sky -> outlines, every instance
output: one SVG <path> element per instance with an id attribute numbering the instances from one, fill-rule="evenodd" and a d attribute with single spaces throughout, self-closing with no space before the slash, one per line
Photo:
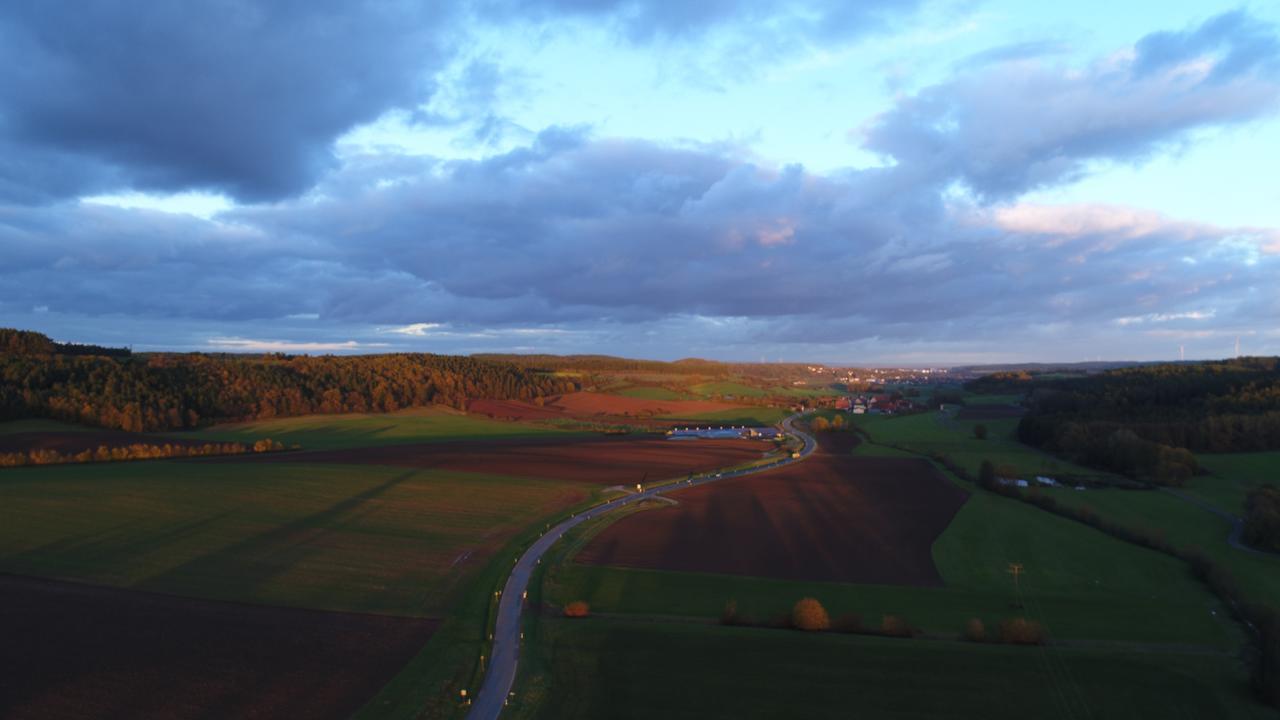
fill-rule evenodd
<path id="1" fill-rule="evenodd" d="M 48 0 L 0 5 L 0 327 L 32 328 L 58 339 L 156 350 L 311 353 L 438 352 L 604 353 L 634 357 L 930 365 L 1038 361 L 1196 359 L 1280 351 L 1280 3 L 1080 0 L 1055 6 L 1018 0 L 704 0 L 477 0 L 467 3 Z"/>

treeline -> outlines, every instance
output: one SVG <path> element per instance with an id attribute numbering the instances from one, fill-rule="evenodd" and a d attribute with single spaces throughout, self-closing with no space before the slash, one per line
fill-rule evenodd
<path id="1" fill-rule="evenodd" d="M 1245 505 L 1245 513 L 1243 533 L 1243 540 L 1251 546 L 1272 552 L 1280 553 L 1280 488 L 1273 485 L 1266 485 L 1254 489 L 1248 494 Z"/>
<path id="2" fill-rule="evenodd" d="M 74 453 L 64 453 L 51 449 L 35 449 L 22 452 L 0 453 L 0 467 L 14 467 L 93 462 L 114 462 L 151 459 L 214 456 L 284 451 L 284 446 L 276 440 L 264 439 L 251 444 L 233 442 L 195 444 L 162 444 L 140 443 L 118 446 L 101 445 L 95 449 L 87 449 Z"/>
<path id="3" fill-rule="evenodd" d="M 1178 485 L 1199 470 L 1190 452 L 1247 452 L 1280 449 L 1280 358 L 1243 358 L 1219 362 L 1156 365 L 1121 369 L 1082 378 L 1047 380 L 1009 372 L 994 380 L 981 379 L 970 384 L 970 389 L 997 381 L 1020 384 L 1030 410 L 1017 428 L 1020 441 L 1066 456 L 1075 462 L 1100 467 L 1153 483 Z"/>
<path id="4" fill-rule="evenodd" d="M 526 400 L 574 391 L 574 382 L 506 364 L 465 357 L 424 354 L 397 354 L 366 356 L 248 356 L 196 354 L 141 354 L 121 356 L 0 352 L 0 419 L 43 417 L 129 431 L 164 430 L 195 427 L 207 421 L 258 419 L 319 413 L 390 412 L 401 408 L 440 404 L 462 409 L 470 399 L 487 398 Z"/>
<path id="5" fill-rule="evenodd" d="M 132 354 L 128 348 L 111 348 L 94 345 L 56 342 L 41 333 L 5 328 L 0 328 L 0 354 L 27 355 L 97 355 L 115 357 L 126 357 Z"/>
<path id="6" fill-rule="evenodd" d="M 821 602 L 814 598 L 806 597 L 796 602 L 789 613 L 778 613 L 766 619 L 754 618 L 741 613 L 735 600 L 729 600 L 720 617 L 721 625 L 855 634 L 911 639 L 925 634 L 901 615 L 889 613 L 881 615 L 879 625 L 866 623 L 858 613 L 844 613 L 833 619 Z M 1047 633 L 1040 623 L 1021 617 L 1011 617 L 1000 622 L 997 633 L 989 634 L 980 618 L 970 618 L 959 637 L 970 642 L 992 642 L 1019 645 L 1041 645 L 1047 642 Z"/>

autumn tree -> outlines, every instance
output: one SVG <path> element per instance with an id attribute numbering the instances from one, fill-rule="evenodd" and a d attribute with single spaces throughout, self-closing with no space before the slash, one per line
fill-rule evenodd
<path id="1" fill-rule="evenodd" d="M 809 596 L 798 601 L 792 609 L 791 618 L 792 625 L 797 629 L 808 631 L 822 631 L 830 628 L 830 621 L 827 611 L 819 601 Z"/>
<path id="2" fill-rule="evenodd" d="M 563 612 L 564 616 L 570 618 L 584 618 L 590 616 L 590 609 L 588 604 L 584 601 L 574 601 L 569 603 L 564 607 Z"/>
<path id="3" fill-rule="evenodd" d="M 977 618 L 970 618 L 966 624 L 964 634 L 965 639 L 972 642 L 983 642 L 986 638 L 986 633 L 985 626 L 981 619 Z"/>
<path id="4" fill-rule="evenodd" d="M 1045 631 L 1040 623 L 1021 617 L 1005 619 L 1000 626 L 1000 638 L 1001 642 L 1009 644 L 1038 645 L 1045 644 Z"/>

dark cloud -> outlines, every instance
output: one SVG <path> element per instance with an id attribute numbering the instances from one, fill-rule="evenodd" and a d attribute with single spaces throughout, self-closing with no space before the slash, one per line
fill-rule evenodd
<path id="1" fill-rule="evenodd" d="M 1280 76 L 1274 70 L 1280 56 L 1274 29 L 1239 12 L 1211 19 L 1188 32 L 1151 34 L 1138 43 L 1134 58 L 1103 61 L 1082 72 L 1025 61 L 985 66 L 909 96 L 875 120 L 866 132 L 866 147 L 892 158 L 906 171 L 940 182 L 961 181 L 980 196 L 992 200 L 1008 199 L 1031 189 L 1076 180 L 1093 160 L 1140 161 L 1197 128 L 1246 121 L 1274 110 L 1280 97 Z"/>
<path id="2" fill-rule="evenodd" d="M 787 348 L 959 348 L 983 345 L 1046 354 L 1052 342 L 1080 336 L 1130 349 L 1274 324 L 1280 239 L 1272 230 L 1209 227 L 1116 207 L 1049 207 L 989 202 L 1077 175 L 1089 159 L 1133 159 L 1193 128 L 1242 121 L 1271 108 L 1278 90 L 1256 51 L 1227 76 L 1218 70 L 1237 47 L 1233 34 L 1208 34 L 1209 39 L 1160 45 L 1164 66 L 1136 67 L 1150 49 L 1079 72 L 1050 68 L 1033 59 L 982 64 L 951 81 L 904 98 L 870 128 L 868 144 L 896 161 L 883 167 L 816 175 L 799 166 L 771 167 L 729 146 L 677 146 L 594 136 L 584 128 L 547 129 L 523 147 L 479 161 L 374 154 L 346 158 L 303 197 L 222 212 L 211 220 L 66 201 L 42 206 L 0 205 L 0 324 L 73 330 L 94 327 L 90 317 L 155 335 L 155 327 L 181 328 L 174 338 L 224 338 L 226 348 L 252 349 L 262 339 L 364 349 L 607 351 L 658 356 L 794 357 Z M 983 197 L 973 203 L 949 191 L 960 180 Z M 481 86 L 493 74 L 477 64 Z"/>
<path id="3" fill-rule="evenodd" d="M 242 200 L 274 199 L 305 191 L 319 174 L 334 165 L 329 146 L 337 135 L 392 108 L 413 106 L 429 97 L 429 74 L 443 56 L 437 27 L 445 20 L 430 4 L 322 1 L 261 3 L 233 0 L 157 3 L 103 0 L 6 3 L 0 11 L 0 149 L 0 190 L 10 199 L 29 201 L 126 187 L 165 191 L 200 188 L 222 191 Z"/>
<path id="4" fill-rule="evenodd" d="M 0 217 L 0 251 L 13 260 L 0 275 L 0 315 L 15 317 L 41 307 L 50 314 L 171 319 L 197 327 L 273 329 L 276 338 L 306 337 L 308 323 L 295 318 L 315 316 L 331 341 L 383 342 L 455 350 L 512 348 L 609 349 L 679 356 L 698 346 L 753 358 L 756 349 L 866 342 L 994 343 L 1074 332 L 1159 335 L 1260 320 L 1275 301 L 1259 301 L 1280 266 L 1278 239 L 1264 232 L 1193 225 L 1120 208 L 1012 206 L 995 210 L 943 204 L 938 188 L 911 185 L 892 167 L 822 177 L 798 167 L 767 168 L 706 149 L 676 149 L 637 141 L 599 140 L 560 130 L 525 148 L 490 160 L 412 165 L 370 157 L 337 174 L 305 200 L 227 212 L 210 221 L 158 213 L 87 205 L 5 211 Z"/>

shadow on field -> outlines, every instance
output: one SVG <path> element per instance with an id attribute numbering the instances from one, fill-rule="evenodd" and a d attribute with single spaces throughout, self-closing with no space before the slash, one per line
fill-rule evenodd
<path id="1" fill-rule="evenodd" d="M 184 580 L 192 577 L 235 578 L 238 586 L 247 592 L 258 589 L 317 553 L 316 544 L 330 534 L 338 520 L 358 512 L 362 507 L 398 486 L 417 473 L 410 471 L 391 478 L 382 483 L 346 498 L 324 509 L 239 541 L 208 554 L 194 558 L 142 583 L 139 588 L 160 590 L 177 585 L 188 585 Z"/>

